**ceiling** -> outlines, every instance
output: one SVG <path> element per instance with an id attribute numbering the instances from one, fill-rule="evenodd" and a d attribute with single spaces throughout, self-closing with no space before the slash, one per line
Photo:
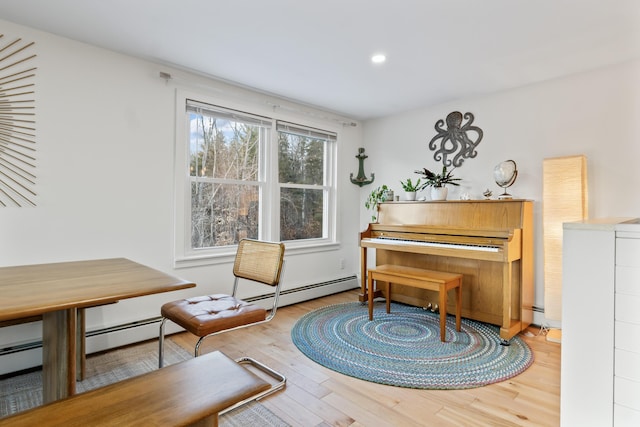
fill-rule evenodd
<path id="1" fill-rule="evenodd" d="M 612 64 L 640 58 L 640 0 L 346 0 L 94 0 L 1 0 L 0 18 L 9 21 L 134 56 L 176 66 L 361 120 L 374 118 L 525 85 Z M 371 64 L 370 56 L 379 52 L 386 53 L 387 61 L 381 65 Z"/>

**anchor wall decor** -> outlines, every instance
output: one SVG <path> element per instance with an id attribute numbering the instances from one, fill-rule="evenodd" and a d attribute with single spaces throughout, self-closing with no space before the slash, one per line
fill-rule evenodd
<path id="1" fill-rule="evenodd" d="M 352 183 L 357 185 L 361 187 L 365 185 L 371 184 L 375 179 L 374 173 L 371 173 L 371 179 L 367 178 L 364 172 L 364 161 L 368 156 L 364 154 L 365 148 L 358 148 L 358 155 L 354 156 L 359 160 L 359 167 L 358 174 L 355 179 L 352 172 L 350 175 L 350 179 Z"/>

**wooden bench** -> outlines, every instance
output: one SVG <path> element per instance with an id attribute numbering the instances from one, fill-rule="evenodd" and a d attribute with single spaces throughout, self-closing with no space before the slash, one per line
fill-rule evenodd
<path id="1" fill-rule="evenodd" d="M 441 341 L 445 342 L 446 328 L 446 318 L 447 294 L 450 289 L 456 289 L 456 330 L 460 332 L 461 324 L 461 309 L 462 303 L 461 298 L 462 278 L 462 274 L 436 271 L 397 265 L 390 265 L 384 264 L 368 270 L 367 280 L 368 290 L 368 298 L 369 320 L 373 320 L 373 300 L 375 292 L 373 286 L 374 281 L 379 281 L 387 283 L 386 288 L 386 312 L 390 314 L 390 305 L 392 290 L 392 283 L 425 289 L 439 292 L 440 322 Z"/>
<path id="2" fill-rule="evenodd" d="M 18 427 L 23 426 L 136 426 L 148 425 L 165 426 L 217 426 L 219 413 L 270 388 L 270 384 L 220 352 L 216 351 L 148 373 L 57 401 L 4 418 L 0 418 L 0 426 Z"/>

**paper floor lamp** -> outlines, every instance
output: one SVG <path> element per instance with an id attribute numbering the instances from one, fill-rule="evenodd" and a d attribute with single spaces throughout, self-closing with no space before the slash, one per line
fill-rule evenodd
<path id="1" fill-rule="evenodd" d="M 544 275 L 544 306 L 546 319 L 561 321 L 562 317 L 562 243 L 563 223 L 588 219 L 587 158 L 583 155 L 543 159 L 543 207 Z M 547 340 L 559 342 L 561 338 L 561 331 L 552 329 L 547 334 Z"/>

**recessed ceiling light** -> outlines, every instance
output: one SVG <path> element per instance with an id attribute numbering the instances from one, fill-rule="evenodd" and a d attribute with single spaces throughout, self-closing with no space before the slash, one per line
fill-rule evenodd
<path id="1" fill-rule="evenodd" d="M 386 60 L 386 56 L 383 54 L 375 54 L 371 57 L 371 61 L 375 64 L 380 64 L 385 62 Z"/>

